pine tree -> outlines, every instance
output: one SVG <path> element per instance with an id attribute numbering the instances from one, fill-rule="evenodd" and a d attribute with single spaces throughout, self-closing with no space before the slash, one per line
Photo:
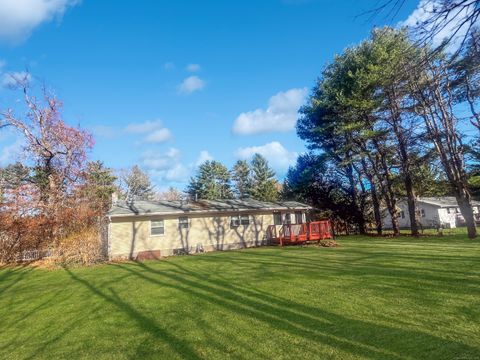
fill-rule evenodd
<path id="1" fill-rule="evenodd" d="M 231 180 L 229 171 L 224 165 L 216 161 L 207 161 L 201 164 L 195 177 L 191 179 L 186 191 L 192 199 L 216 200 L 219 199 L 228 199 L 233 198 L 233 195 L 230 182 Z"/>
<path id="2" fill-rule="evenodd" d="M 102 161 L 92 161 L 87 164 L 87 168 L 83 175 L 85 183 L 85 187 L 87 195 L 92 202 L 92 204 L 98 204 L 103 210 L 107 210 L 111 203 L 111 196 L 117 189 L 115 185 L 116 178 L 111 169 L 105 167 Z"/>
<path id="3" fill-rule="evenodd" d="M 264 201 L 276 201 L 279 195 L 277 186 L 277 182 L 275 178 L 275 172 L 269 166 L 268 161 L 264 157 L 259 154 L 255 154 L 251 162 L 252 174 L 253 174 L 252 185 L 252 197 L 257 200 Z"/>
<path id="4" fill-rule="evenodd" d="M 235 186 L 235 192 L 238 198 L 242 199 L 247 198 L 251 195 L 252 191 L 252 185 L 251 170 L 249 165 L 247 161 L 243 160 L 238 160 L 235 164 L 232 170 L 232 176 Z"/>

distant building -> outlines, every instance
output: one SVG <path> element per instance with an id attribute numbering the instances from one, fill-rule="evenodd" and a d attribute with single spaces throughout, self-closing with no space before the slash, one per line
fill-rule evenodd
<path id="1" fill-rule="evenodd" d="M 289 201 L 283 202 L 263 202 L 250 199 L 240 200 L 232 199 L 213 201 L 206 200 L 196 201 L 136 201 L 132 204 L 121 200 L 114 203 L 108 214 L 109 223 L 108 228 L 108 253 L 110 258 L 151 258 L 202 251 L 223 250 L 234 249 L 262 245 L 266 244 L 266 231 L 270 225 L 295 224 L 305 223 L 307 219 L 307 212 L 313 208 L 301 203 Z"/>
<path id="2" fill-rule="evenodd" d="M 465 221 L 461 213 L 455 197 L 422 197 L 417 199 L 417 219 L 423 227 L 435 227 L 442 226 L 446 228 L 454 228 L 465 224 Z M 405 199 L 397 201 L 398 212 L 399 214 L 398 221 L 401 228 L 410 228 L 410 220 L 407 202 Z M 480 201 L 472 201 L 473 210 L 477 223 L 480 224 Z M 384 224 L 385 228 L 392 228 L 391 221 L 388 213 L 384 212 L 383 215 Z"/>

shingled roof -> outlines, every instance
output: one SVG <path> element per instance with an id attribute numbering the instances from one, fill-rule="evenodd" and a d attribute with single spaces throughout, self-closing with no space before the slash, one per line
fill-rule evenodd
<path id="1" fill-rule="evenodd" d="M 243 211 L 264 211 L 309 210 L 313 208 L 308 205 L 294 201 L 274 202 L 266 202 L 250 199 L 228 199 L 224 200 L 210 200 L 188 201 L 136 201 L 132 203 L 128 203 L 124 201 L 116 201 L 108 213 L 109 216 L 114 217 L 141 215 L 164 215 L 179 214 L 202 213 L 228 212 Z"/>

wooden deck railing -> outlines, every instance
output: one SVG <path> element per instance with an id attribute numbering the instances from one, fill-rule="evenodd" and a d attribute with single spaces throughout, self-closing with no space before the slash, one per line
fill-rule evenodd
<path id="1" fill-rule="evenodd" d="M 305 243 L 311 241 L 318 241 L 326 239 L 333 239 L 332 227 L 330 221 L 325 220 L 323 221 L 318 221 L 301 224 L 270 225 L 267 229 L 267 240 L 271 243 L 278 244 L 281 246 L 289 244 Z"/>

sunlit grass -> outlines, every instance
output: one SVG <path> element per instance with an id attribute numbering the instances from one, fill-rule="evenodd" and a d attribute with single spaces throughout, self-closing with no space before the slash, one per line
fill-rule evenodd
<path id="1" fill-rule="evenodd" d="M 286 358 L 325 359 L 477 359 L 480 355 L 480 240 L 468 240 L 461 230 L 452 235 L 440 237 L 428 236 L 417 239 L 408 237 L 393 238 L 345 237 L 338 239 L 340 248 L 303 247 L 263 248 L 178 257 L 156 262 L 112 264 L 88 268 L 44 270 L 27 267 L 0 269 L 0 358 L 10 359 L 31 358 L 205 358 L 251 358 L 274 359 Z"/>

